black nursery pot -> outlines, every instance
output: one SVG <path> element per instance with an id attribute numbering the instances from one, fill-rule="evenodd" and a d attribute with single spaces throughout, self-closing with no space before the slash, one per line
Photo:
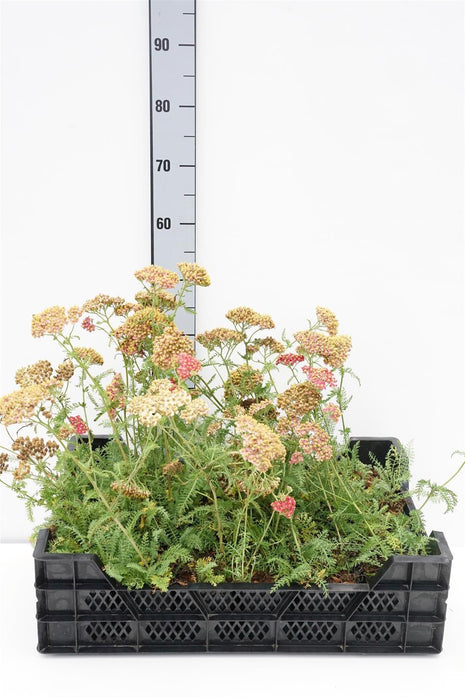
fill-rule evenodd
<path id="1" fill-rule="evenodd" d="M 150 589 L 127 589 L 110 578 L 102 569 L 102 562 L 93 554 L 47 553 L 49 529 L 39 531 L 34 551 L 37 602 L 38 650 L 46 653 L 73 652 L 220 652 L 245 651 L 403 653 L 439 653 L 442 647 L 452 556 L 443 534 L 434 530 L 431 554 L 424 556 L 393 555 L 368 583 L 328 585 L 327 594 L 319 588 L 294 586 L 271 593 L 272 584 L 244 583 L 221 584 L 215 587 L 205 584 L 172 585 L 166 593 Z M 360 459 L 366 462 L 370 451 L 382 460 L 395 439 L 377 438 L 352 439 L 360 444 Z"/>

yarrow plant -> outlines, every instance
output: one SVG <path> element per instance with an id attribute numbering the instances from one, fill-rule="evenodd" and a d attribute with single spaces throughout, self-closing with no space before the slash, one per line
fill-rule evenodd
<path id="1" fill-rule="evenodd" d="M 69 309 L 56 305 L 32 316 L 32 336 L 51 339 L 63 350 L 63 361 L 55 368 L 46 358 L 16 371 L 16 389 L 0 398 L 0 421 L 12 442 L 0 452 L 0 480 L 25 501 L 31 516 L 36 505 L 47 509 L 52 552 L 85 552 L 98 554 L 108 574 L 129 587 L 149 586 L 165 591 L 172 582 L 270 581 L 276 588 L 294 583 L 323 585 L 330 581 L 361 581 L 393 554 L 427 553 L 429 540 L 424 533 L 421 508 L 408 514 L 404 484 L 409 478 L 407 453 L 392 448 L 385 462 L 361 463 L 356 445 L 350 443 L 345 413 L 350 400 L 345 391 L 346 378 L 354 375 L 346 365 L 352 339 L 339 331 L 338 318 L 328 308 L 316 307 L 316 320 L 292 335 L 275 337 L 272 316 L 242 305 L 225 312 L 229 325 L 206 330 L 196 337 L 197 351 L 192 340 L 175 323 L 193 286 L 210 286 L 208 271 L 197 264 L 180 263 L 178 273 L 152 264 L 134 273 L 142 287 L 131 301 L 102 294 Z M 450 511 L 456 503 L 455 495 L 447 488 L 422 479 L 412 493 L 428 499 L 442 499 Z M 115 356 L 111 366 L 88 341 L 104 334 Z"/>

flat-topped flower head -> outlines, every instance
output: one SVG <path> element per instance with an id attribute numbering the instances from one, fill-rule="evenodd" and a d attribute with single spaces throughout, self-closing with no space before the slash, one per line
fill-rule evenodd
<path id="1" fill-rule="evenodd" d="M 185 280 L 189 281 L 199 286 L 205 287 L 210 285 L 211 281 L 209 276 L 205 268 L 200 266 L 196 263 L 190 263 L 184 262 L 178 264 L 181 273 Z"/>
<path id="2" fill-rule="evenodd" d="M 319 403 L 321 399 L 321 392 L 310 383 L 302 383 L 293 385 L 282 393 L 277 396 L 277 406 L 284 411 L 289 416 L 303 416 L 313 411 Z"/>
<path id="3" fill-rule="evenodd" d="M 196 340 L 203 346 L 208 349 L 219 347 L 223 344 L 236 344 L 240 342 L 244 339 L 244 335 L 239 331 L 227 328 L 223 328 L 219 327 L 202 333 L 196 336 Z"/>
<path id="4" fill-rule="evenodd" d="M 106 294 L 98 294 L 98 295 L 88 300 L 83 304 L 82 308 L 82 312 L 97 312 L 109 308 L 114 307 L 118 307 L 122 306 L 125 302 L 122 297 L 116 297 L 110 296 Z"/>
<path id="5" fill-rule="evenodd" d="M 235 422 L 237 433 L 241 436 L 243 444 L 243 448 L 239 451 L 243 458 L 254 466 L 260 471 L 264 472 L 271 467 L 273 461 L 283 461 L 286 454 L 286 450 L 278 435 L 266 425 L 255 420 L 254 418 L 247 415 L 244 415 L 237 418 Z"/>
<path id="6" fill-rule="evenodd" d="M 74 352 L 78 358 L 82 361 L 91 365 L 103 365 L 104 361 L 103 357 L 95 350 L 89 347 L 74 347 Z"/>
<path id="7" fill-rule="evenodd" d="M 293 516 L 296 506 L 296 502 L 294 498 L 290 496 L 287 496 L 283 499 L 279 499 L 271 503 L 271 508 L 275 511 L 289 519 Z"/>
<path id="8" fill-rule="evenodd" d="M 77 322 L 80 318 L 82 314 L 82 308 L 79 306 L 74 305 L 76 306 L 71 306 L 68 310 L 68 321 L 73 324 Z"/>
<path id="9" fill-rule="evenodd" d="M 324 390 L 328 387 L 334 387 L 338 384 L 335 376 L 330 369 L 307 366 L 303 366 L 302 371 L 306 374 L 308 379 L 314 386 L 320 390 Z"/>
<path id="10" fill-rule="evenodd" d="M 48 360 L 41 360 L 31 365 L 18 369 L 15 375 L 15 382 L 23 388 L 28 385 L 45 383 L 49 381 L 53 373 L 53 368 Z"/>
<path id="11" fill-rule="evenodd" d="M 89 332 L 94 332 L 96 328 L 94 323 L 92 319 L 88 316 L 82 321 L 81 325 L 83 329 Z"/>
<path id="12" fill-rule="evenodd" d="M 201 362 L 190 354 L 185 352 L 180 352 L 177 357 L 178 365 L 176 371 L 178 375 L 181 380 L 185 380 L 195 374 L 198 374 L 202 367 Z"/>
<path id="13" fill-rule="evenodd" d="M 282 353 L 276 360 L 276 365 L 282 364 L 293 367 L 297 363 L 304 361 L 305 356 L 301 354 L 287 353 Z"/>
<path id="14" fill-rule="evenodd" d="M 131 357 L 141 351 L 143 342 L 154 333 L 159 333 L 163 327 L 169 322 L 166 316 L 160 309 L 148 306 L 146 307 L 141 307 L 124 321 L 118 328 L 114 330 L 114 335 L 119 341 L 119 347 L 122 353 Z"/>
<path id="15" fill-rule="evenodd" d="M 338 331 L 338 321 L 334 313 L 329 309 L 324 307 L 318 306 L 316 309 L 316 313 L 318 321 L 325 327 L 330 335 L 336 335 Z"/>
<path id="16" fill-rule="evenodd" d="M 155 379 L 151 384 L 146 394 L 141 396 L 134 397 L 129 404 L 127 409 L 128 413 L 136 415 L 140 423 L 148 427 L 156 426 L 161 421 L 163 417 L 172 417 L 178 413 L 181 408 L 191 403 L 192 399 L 188 391 L 181 387 L 176 386 L 168 379 Z"/>
<path id="17" fill-rule="evenodd" d="M 306 352 L 310 355 L 316 355 L 321 356 L 326 364 L 333 368 L 339 368 L 345 363 L 351 348 L 351 338 L 345 335 L 327 335 L 313 331 L 308 330 L 296 332 L 294 336 L 301 346 L 302 350 Z"/>
<path id="18" fill-rule="evenodd" d="M 157 265 L 149 265 L 135 272 L 135 276 L 139 281 L 146 282 L 164 289 L 173 288 L 178 284 L 179 278 L 177 273 Z"/>
<path id="19" fill-rule="evenodd" d="M 86 425 L 80 416 L 69 416 L 69 421 L 73 428 L 76 434 L 83 435 L 87 433 L 88 429 Z"/>
<path id="20" fill-rule="evenodd" d="M 177 366 L 178 362 L 178 355 L 182 352 L 193 356 L 194 352 L 193 345 L 189 337 L 174 326 L 169 326 L 164 329 L 163 334 L 155 338 L 153 342 L 153 349 L 152 360 L 155 365 L 163 369 L 173 368 Z"/>
<path id="21" fill-rule="evenodd" d="M 225 317 L 235 324 L 238 325 L 253 326 L 257 326 L 263 329 L 271 329 L 275 327 L 275 324 L 269 315 L 261 314 L 248 307 L 240 306 L 227 312 Z"/>
<path id="22" fill-rule="evenodd" d="M 65 308 L 60 306 L 53 306 L 37 314 L 33 315 L 31 326 L 31 332 L 33 337 L 40 337 L 46 334 L 60 334 L 67 323 L 67 314 Z"/>
<path id="23" fill-rule="evenodd" d="M 50 396 L 49 387 L 48 383 L 42 383 L 38 384 L 30 384 L 20 389 L 0 398 L 0 422 L 7 426 L 14 424 L 18 424 L 27 421 L 33 416 L 38 405 Z"/>

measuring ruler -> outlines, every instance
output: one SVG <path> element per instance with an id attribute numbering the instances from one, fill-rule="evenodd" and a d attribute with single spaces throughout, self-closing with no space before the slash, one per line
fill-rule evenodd
<path id="1" fill-rule="evenodd" d="M 151 157 L 151 263 L 179 272 L 177 264 L 181 262 L 195 262 L 196 250 L 196 6 L 195 0 L 149 0 L 150 47 Z M 184 311 L 177 316 L 177 323 L 182 330 L 191 337 L 195 337 L 195 315 Z M 195 311 L 195 290 L 186 297 L 186 307 Z"/>

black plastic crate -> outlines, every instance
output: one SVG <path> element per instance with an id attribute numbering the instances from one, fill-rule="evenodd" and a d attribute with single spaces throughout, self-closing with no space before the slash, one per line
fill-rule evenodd
<path id="1" fill-rule="evenodd" d="M 107 576 L 98 557 L 91 554 L 64 554 L 47 552 L 49 531 L 45 529 L 39 532 L 34 552 L 36 580 L 38 635 L 38 650 L 42 652 L 177 652 L 285 651 L 290 652 L 436 653 L 441 652 L 452 557 L 442 532 L 432 532 L 434 552 L 426 556 L 393 555 L 367 584 L 328 584 L 327 593 L 319 589 L 294 586 L 271 593 L 271 584 L 223 583 L 215 587 L 205 584 L 174 585 L 166 592 L 125 588 Z M 395 439 L 364 439 L 352 439 L 361 442 L 360 457 L 366 461 L 369 450 L 382 459 Z"/>

